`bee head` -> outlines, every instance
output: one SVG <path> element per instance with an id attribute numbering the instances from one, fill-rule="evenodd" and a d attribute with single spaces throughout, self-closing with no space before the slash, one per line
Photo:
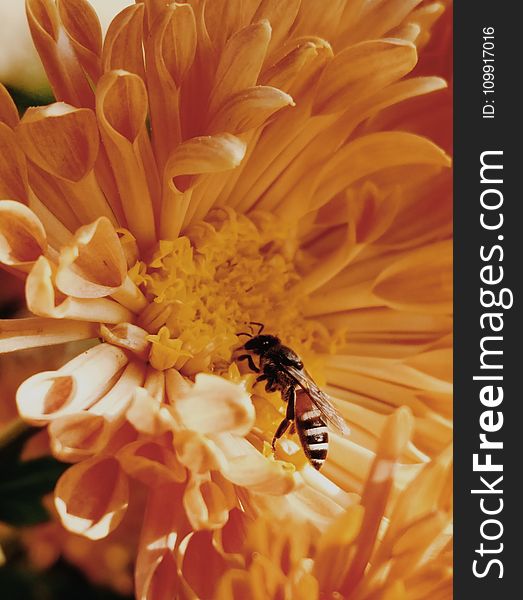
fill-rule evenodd
<path id="1" fill-rule="evenodd" d="M 276 336 L 268 335 L 257 335 L 245 343 L 244 347 L 246 350 L 254 352 L 256 354 L 262 354 L 269 349 L 278 345 L 282 342 Z"/>

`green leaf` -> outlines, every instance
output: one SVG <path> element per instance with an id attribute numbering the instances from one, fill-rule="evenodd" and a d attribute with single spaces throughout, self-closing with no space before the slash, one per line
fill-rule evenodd
<path id="1" fill-rule="evenodd" d="M 4 431 L 0 452 L 0 520 L 10 525 L 17 526 L 26 526 L 41 523 L 48 520 L 49 516 L 42 503 L 42 498 L 53 490 L 58 479 L 68 466 L 51 457 L 43 457 L 26 461 L 20 461 L 20 455 L 27 440 L 39 430 L 37 428 L 17 427 L 8 427 Z"/>

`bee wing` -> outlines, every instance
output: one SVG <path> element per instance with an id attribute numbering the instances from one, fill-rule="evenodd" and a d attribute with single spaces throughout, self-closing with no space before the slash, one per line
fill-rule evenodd
<path id="1" fill-rule="evenodd" d="M 332 404 L 328 396 L 319 388 L 310 375 L 305 369 L 297 369 L 291 366 L 282 367 L 288 375 L 296 381 L 296 382 L 309 397 L 313 403 L 320 411 L 325 420 L 336 430 L 343 435 L 348 435 L 350 431 L 345 421 L 341 415 Z"/>

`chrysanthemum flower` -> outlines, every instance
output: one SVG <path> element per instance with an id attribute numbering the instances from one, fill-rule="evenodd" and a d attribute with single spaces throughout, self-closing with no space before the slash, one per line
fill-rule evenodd
<path id="1" fill-rule="evenodd" d="M 47 107 L 29 109 L 20 120 L 5 90 L 0 100 L 0 261 L 26 279 L 26 304 L 35 317 L 1 323 L 0 349 L 5 352 L 93 339 L 92 347 L 60 368 L 30 377 L 17 391 L 18 412 L 30 423 L 48 427 L 51 449 L 59 459 L 76 463 L 63 474 L 54 493 L 57 511 L 66 529 L 94 540 L 107 536 L 124 518 L 131 488 L 139 482 L 149 490 L 137 560 L 136 591 L 139 598 L 159 598 L 164 585 L 184 586 L 175 560 L 194 530 L 222 530 L 233 509 L 248 515 L 295 514 L 321 530 L 366 494 L 369 470 L 386 439 L 388 415 L 403 406 L 409 407 L 415 422 L 412 442 L 402 444 L 401 461 L 392 491 L 392 501 L 428 461 L 442 452 L 451 439 L 451 229 L 449 157 L 425 136 L 383 125 L 401 114 L 401 103 L 444 88 L 444 79 L 428 76 L 406 78 L 417 63 L 417 44 L 424 45 L 444 5 L 419 0 L 337 1 L 326 7 L 310 0 L 228 2 L 220 0 L 168 4 L 150 0 L 128 7 L 114 19 L 103 41 L 95 13 L 85 0 L 26 0 L 31 32 L 58 101 Z M 250 322 L 259 322 L 295 349 L 351 427 L 351 437 L 331 436 L 329 457 L 320 474 L 307 463 L 296 437 L 286 436 L 271 454 L 270 442 L 284 411 L 279 394 L 268 394 L 234 358 Z M 403 436 L 410 421 L 400 409 Z M 356 560 L 359 575 L 366 564 Z"/>

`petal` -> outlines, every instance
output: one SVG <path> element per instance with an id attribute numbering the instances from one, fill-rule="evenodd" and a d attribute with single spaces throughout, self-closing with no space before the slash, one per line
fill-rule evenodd
<path id="1" fill-rule="evenodd" d="M 190 523 L 195 530 L 204 529 L 216 529 L 220 528 L 227 522 L 229 511 L 227 500 L 220 488 L 216 483 L 209 479 L 202 479 L 201 476 L 193 476 L 187 486 L 184 495 L 183 502 L 186 513 Z"/>
<path id="2" fill-rule="evenodd" d="M 375 92 L 406 75 L 413 69 L 417 61 L 416 47 L 411 43 L 401 40 L 384 39 L 368 41 L 346 48 L 337 54 L 326 67 L 321 76 L 313 107 L 313 114 L 326 114 L 346 110 L 348 98 L 354 104 L 362 97 Z"/>
<path id="3" fill-rule="evenodd" d="M 399 260 L 383 271 L 375 281 L 373 289 L 374 295 L 390 307 L 402 310 L 412 310 L 419 313 L 444 314 L 451 314 L 452 310 L 452 241 L 444 241 L 422 247 L 407 254 L 404 258 Z"/>
<path id="4" fill-rule="evenodd" d="M 181 229 L 190 201 L 190 192 L 199 179 L 185 176 L 197 175 L 227 171 L 238 166 L 244 158 L 246 150 L 246 144 L 239 138 L 226 133 L 220 135 L 196 137 L 185 141 L 176 148 L 167 162 L 164 173 L 161 226 L 160 234 L 162 239 L 176 239 Z"/>
<path id="5" fill-rule="evenodd" d="M 174 452 L 167 447 L 155 442 L 139 440 L 122 448 L 116 456 L 125 472 L 131 477 L 152 488 L 169 483 L 183 482 L 186 478 L 186 470 L 179 462 Z"/>
<path id="6" fill-rule="evenodd" d="M 149 187 L 148 182 L 157 179 L 156 168 L 146 129 L 146 123 L 148 108 L 147 92 L 143 81 L 136 75 L 123 71 L 112 71 L 104 75 L 98 83 L 96 94 L 96 111 L 104 144 L 111 164 L 120 195 L 124 199 L 123 207 L 128 229 L 136 239 L 139 246 L 146 249 L 156 241 L 152 191 L 156 190 L 155 186 Z M 155 200 L 159 211 L 159 196 Z"/>
<path id="7" fill-rule="evenodd" d="M 47 249 L 47 241 L 44 227 L 36 215 L 26 206 L 22 203 L 3 199 L 0 203 L 0 262 L 10 266 L 16 267 L 25 271 L 30 269 L 39 256 L 45 253 Z"/>
<path id="8" fill-rule="evenodd" d="M 285 107 L 295 105 L 293 99 L 287 94 L 276 88 L 265 86 L 257 86 L 239 92 L 228 99 L 213 118 L 209 128 L 211 133 L 225 131 L 235 134 L 242 133 L 261 126 L 275 113 Z"/>
<path id="9" fill-rule="evenodd" d="M 18 144 L 14 132 L 6 125 L 0 122 L 0 196 L 3 198 L 14 200 L 28 204 L 29 197 L 27 167 L 25 157 Z"/>
<path id="10" fill-rule="evenodd" d="M 0 353 L 59 344 L 93 338 L 97 338 L 98 325 L 94 323 L 40 318 L 26 318 L 22 319 L 12 319 L 0 320 Z"/>
<path id="11" fill-rule="evenodd" d="M 71 244 L 61 250 L 59 264 L 56 276 L 56 284 L 59 290 L 65 294 L 80 298 L 98 298 L 106 296 L 117 290 L 124 282 L 127 272 L 125 257 L 118 236 L 109 220 L 102 217 L 90 225 L 86 225 L 77 231 Z"/>
<path id="12" fill-rule="evenodd" d="M 115 457 L 103 456 L 87 460 L 72 467 L 65 472 L 57 483 L 55 490 L 55 505 L 63 525 L 67 530 L 93 540 L 97 540 L 105 537 L 119 525 L 126 511 L 129 499 L 128 479 Z"/>
<path id="13" fill-rule="evenodd" d="M 75 108 L 62 102 L 43 107 L 30 108 L 26 112 L 17 129 L 17 136 L 24 151 L 30 159 L 47 172 L 55 176 L 72 181 L 81 181 L 93 168 L 98 154 L 99 142 L 98 130 L 95 116 L 92 110 Z"/>
<path id="14" fill-rule="evenodd" d="M 253 427 L 255 416 L 254 407 L 248 393 L 242 385 L 235 384 L 223 378 L 214 375 L 199 373 L 195 379 L 195 384 L 186 395 L 176 400 L 174 407 L 187 428 L 202 434 L 228 432 L 238 435 L 245 435 Z"/>
<path id="15" fill-rule="evenodd" d="M 442 167 L 447 167 L 451 164 L 448 156 L 440 149 L 427 139 L 413 134 L 402 132 L 381 132 L 367 135 L 359 138 L 349 143 L 336 153 L 318 175 L 319 184 L 311 208 L 319 208 L 338 193 L 354 182 L 375 172 L 392 167 L 411 164 L 416 165 L 426 164 Z"/>
<path id="16" fill-rule="evenodd" d="M 87 0 L 59 0 L 58 5 L 59 14 L 63 25 L 68 35 L 80 63 L 91 79 L 96 83 L 101 73 L 102 30 L 96 12 Z"/>
<path id="17" fill-rule="evenodd" d="M 11 128 L 15 128 L 19 121 L 19 115 L 15 103 L 10 94 L 4 85 L 0 82 L 0 122 L 5 124 Z"/>
<path id="18" fill-rule="evenodd" d="M 267 19 L 258 23 L 252 24 L 232 35 L 226 44 L 220 59 L 216 73 L 214 84 L 210 99 L 209 114 L 213 114 L 224 102 L 232 94 L 256 84 L 267 50 L 271 35 L 271 28 Z"/>
<path id="19" fill-rule="evenodd" d="M 53 268 L 50 262 L 44 257 L 40 257 L 35 263 L 26 281 L 26 299 L 29 310 L 38 316 L 54 318 L 66 318 L 103 323 L 113 323 L 128 322 L 133 320 L 133 315 L 131 311 L 116 302 L 105 298 L 93 299 L 77 299 L 69 296 L 56 305 L 56 294 L 53 283 Z"/>
<path id="20" fill-rule="evenodd" d="M 230 481 L 236 485 L 248 488 L 252 491 L 270 495 L 276 495 L 287 494 L 296 487 L 297 480 L 293 471 L 289 469 L 287 464 L 265 457 L 249 443 L 245 439 L 225 434 L 215 436 L 215 442 L 225 455 L 227 462 L 226 468 L 222 468 L 222 474 Z"/>
<path id="21" fill-rule="evenodd" d="M 56 371 L 43 372 L 35 375 L 26 380 L 19 388 L 17 394 L 17 405 L 21 416 L 31 422 L 37 424 L 46 423 L 60 416 L 77 412 L 86 408 L 94 403 L 107 389 L 108 385 L 112 387 L 112 379 L 125 365 L 128 359 L 123 351 L 108 344 L 101 344 L 80 355 Z"/>
<path id="22" fill-rule="evenodd" d="M 143 40 L 143 30 L 144 8 L 143 3 L 140 2 L 125 8 L 113 19 L 106 34 L 103 46 L 102 59 L 104 72 L 120 69 L 134 73 L 145 79 L 142 44 Z"/>
<path id="23" fill-rule="evenodd" d="M 26 0 L 26 11 L 32 38 L 39 55 L 44 65 L 45 70 L 54 92 L 55 97 L 59 100 L 67 102 L 77 106 L 94 106 L 93 94 L 87 79 L 77 60 L 73 47 L 61 24 L 56 4 L 51 0 Z"/>

